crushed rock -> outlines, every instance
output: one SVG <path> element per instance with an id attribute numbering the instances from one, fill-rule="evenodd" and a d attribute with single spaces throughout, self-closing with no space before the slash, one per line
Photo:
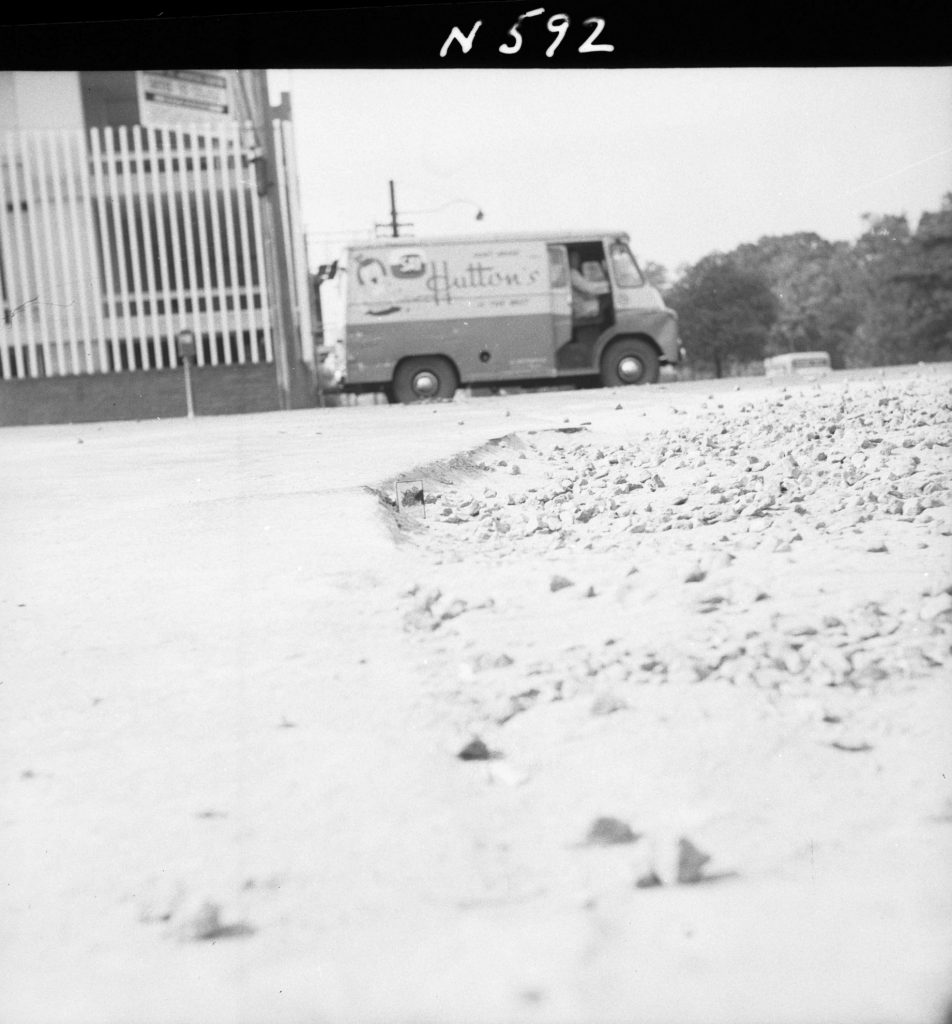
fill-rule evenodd
<path id="1" fill-rule="evenodd" d="M 639 835 L 634 832 L 628 823 L 618 818 L 609 816 L 603 816 L 595 819 L 588 830 L 585 840 L 586 845 L 610 845 L 634 843 L 639 839 Z"/>

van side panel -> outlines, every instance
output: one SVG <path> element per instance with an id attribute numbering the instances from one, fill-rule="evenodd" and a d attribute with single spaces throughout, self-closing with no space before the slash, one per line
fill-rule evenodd
<path id="1" fill-rule="evenodd" d="M 405 356 L 441 354 L 454 360 L 462 383 L 490 380 L 556 376 L 552 352 L 551 315 L 547 313 L 465 319 L 422 320 L 380 325 L 354 325 L 348 327 L 346 341 L 348 383 L 361 384 L 388 383 L 392 378 L 395 366 Z"/>
<path id="2" fill-rule="evenodd" d="M 388 382 L 398 361 L 407 355 L 442 354 L 454 359 L 463 381 L 524 376 L 555 375 L 548 252 L 543 240 L 495 240 L 441 243 L 407 240 L 405 244 L 370 245 L 351 249 L 348 255 L 347 309 L 347 381 L 352 384 Z"/>

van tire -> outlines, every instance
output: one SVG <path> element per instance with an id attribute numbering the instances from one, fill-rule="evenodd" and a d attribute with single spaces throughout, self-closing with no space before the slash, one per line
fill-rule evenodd
<path id="1" fill-rule="evenodd" d="M 656 383 L 660 375 L 660 362 L 658 354 L 651 344 L 646 341 L 635 338 L 628 338 L 613 342 L 605 350 L 600 361 L 600 375 L 603 386 L 610 387 Z"/>
<path id="2" fill-rule="evenodd" d="M 426 356 L 409 358 L 401 362 L 395 371 L 392 386 L 393 395 L 397 401 L 405 404 L 436 399 L 448 400 L 453 398 L 459 383 L 455 369 L 448 359 L 438 356 Z"/>

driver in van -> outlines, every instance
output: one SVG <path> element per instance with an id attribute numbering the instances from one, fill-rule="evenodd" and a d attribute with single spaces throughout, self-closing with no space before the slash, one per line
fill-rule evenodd
<path id="1" fill-rule="evenodd" d="M 607 281 L 591 281 L 584 276 L 581 270 L 581 257 L 577 251 L 572 251 L 569 256 L 570 266 L 570 277 L 572 289 L 573 320 L 589 321 L 598 319 L 600 315 L 600 308 L 599 297 L 609 293 L 610 287 Z"/>

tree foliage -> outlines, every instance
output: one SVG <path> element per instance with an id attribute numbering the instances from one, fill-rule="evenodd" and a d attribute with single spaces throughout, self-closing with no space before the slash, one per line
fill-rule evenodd
<path id="1" fill-rule="evenodd" d="M 778 314 L 778 303 L 764 274 L 744 268 L 728 256 L 712 253 L 690 268 L 667 293 L 668 304 L 678 312 L 682 339 L 692 361 L 712 370 L 720 378 L 736 363 L 762 358 L 767 338 Z"/>
<path id="2" fill-rule="evenodd" d="M 881 365 L 952 358 L 952 193 L 948 193 L 939 211 L 923 213 L 914 232 L 904 215 L 867 215 L 865 232 L 853 243 L 826 240 L 812 232 L 763 237 L 725 254 L 712 254 L 692 266 L 680 268 L 677 282 L 666 290 L 667 301 L 681 314 L 682 334 L 695 366 L 719 374 L 732 365 L 782 352 L 824 350 L 830 353 L 834 367 Z M 774 300 L 774 315 L 751 282 L 754 277 L 765 283 Z M 731 267 L 748 282 L 744 286 L 724 268 Z"/>
<path id="3" fill-rule="evenodd" d="M 842 242 L 830 243 L 814 233 L 799 233 L 794 235 L 764 237 L 755 244 L 741 245 L 732 255 L 739 265 L 752 270 L 759 269 L 767 278 L 779 304 L 778 315 L 767 340 L 766 355 L 773 355 L 785 352 L 827 350 L 836 368 L 844 366 L 844 350 L 859 322 L 859 314 L 853 291 L 853 277 L 848 244 Z"/>
<path id="4" fill-rule="evenodd" d="M 939 212 L 924 212 L 915 232 L 911 232 L 904 216 L 867 217 L 867 229 L 857 242 L 854 251 L 856 266 L 856 293 L 861 319 L 849 346 L 849 362 L 853 365 L 884 365 L 952 358 L 952 193 L 948 193 Z"/>

